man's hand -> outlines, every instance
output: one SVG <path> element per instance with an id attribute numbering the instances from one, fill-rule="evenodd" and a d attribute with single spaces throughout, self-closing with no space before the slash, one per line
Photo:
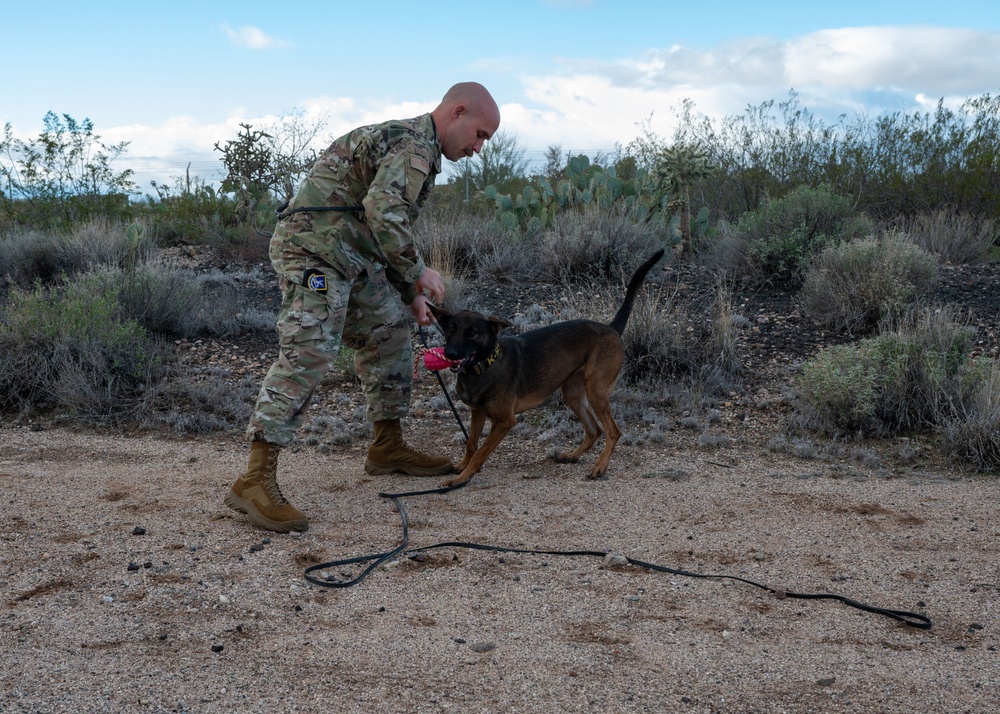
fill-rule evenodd
<path id="1" fill-rule="evenodd" d="M 431 300 L 439 305 L 444 297 L 445 287 L 440 273 L 428 267 L 415 283 L 419 295 L 408 305 L 418 324 L 425 326 L 430 325 L 432 321 L 432 316 L 427 305 L 428 297 L 422 293 L 428 293 Z"/>
<path id="2" fill-rule="evenodd" d="M 443 280 L 439 272 L 428 267 L 415 283 L 418 293 L 423 292 L 428 293 L 431 300 L 436 304 L 440 304 L 444 298 L 445 288 Z"/>
<path id="3" fill-rule="evenodd" d="M 427 299 L 424 295 L 420 294 L 410 303 L 409 307 L 416 320 L 419 325 L 426 326 L 430 325 L 432 321 L 432 316 L 427 305 Z"/>

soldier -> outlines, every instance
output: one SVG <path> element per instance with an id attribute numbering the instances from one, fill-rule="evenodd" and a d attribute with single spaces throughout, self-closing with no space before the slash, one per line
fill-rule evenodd
<path id="1" fill-rule="evenodd" d="M 407 319 L 391 289 L 395 289 L 420 325 L 431 324 L 427 298 L 440 303 L 445 290 L 441 274 L 425 265 L 414 244 L 411 228 L 441 168 L 441 155 L 453 161 L 476 154 L 500 126 L 499 107 L 481 84 L 469 82 L 452 86 L 432 113 L 359 128 L 334 141 L 313 166 L 280 218 L 270 243 L 270 258 L 279 278 L 282 302 L 277 321 L 279 356 L 265 377 L 246 433 L 252 443 L 248 470 L 233 483 L 224 504 L 247 515 L 261 527 L 280 532 L 308 529 L 308 519 L 285 499 L 277 484 L 277 460 L 281 448 L 289 444 L 303 421 L 314 391 L 332 367 L 342 341 L 355 350 L 355 369 L 364 386 L 374 437 L 364 468 L 370 474 L 404 473 L 417 476 L 441 475 L 453 470 L 449 458 L 424 454 L 406 445 L 400 430 L 400 418 L 408 413 L 412 382 L 411 338 Z"/>

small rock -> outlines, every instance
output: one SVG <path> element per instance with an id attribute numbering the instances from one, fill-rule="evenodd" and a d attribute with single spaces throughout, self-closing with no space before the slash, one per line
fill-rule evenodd
<path id="1" fill-rule="evenodd" d="M 251 545 L 249 549 L 251 553 L 252 552 L 259 552 L 263 550 L 264 546 L 261 544 L 256 543 Z"/>
<path id="2" fill-rule="evenodd" d="M 833 677 L 821 679 L 817 681 L 817 685 L 823 687 L 827 687 L 831 686 L 835 683 L 836 679 Z"/>
<path id="3" fill-rule="evenodd" d="M 134 572 L 140 570 L 140 566 L 134 562 L 130 562 L 127 567 L 128 572 Z"/>
<path id="4" fill-rule="evenodd" d="M 619 554 L 609 553 L 604 556 L 604 565 L 607 567 L 623 567 L 628 565 L 628 558 Z"/>
<path id="5" fill-rule="evenodd" d="M 216 644 L 212 646 L 211 650 L 215 653 L 219 653 L 223 651 L 224 647 L 224 645 L 220 644 Z"/>
<path id="6" fill-rule="evenodd" d="M 478 643 L 473 645 L 472 646 L 472 651 L 479 653 L 483 653 L 491 651 L 495 648 L 495 644 L 491 643 Z"/>
<path id="7" fill-rule="evenodd" d="M 146 528 L 139 526 L 135 526 L 132 531 L 132 535 L 140 536 L 146 534 Z"/>

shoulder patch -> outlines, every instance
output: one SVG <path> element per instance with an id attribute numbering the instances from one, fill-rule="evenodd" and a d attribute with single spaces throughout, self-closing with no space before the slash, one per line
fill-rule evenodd
<path id="1" fill-rule="evenodd" d="M 326 293 L 328 289 L 326 275 L 313 267 L 305 271 L 303 278 L 303 286 L 317 293 Z"/>
<path id="2" fill-rule="evenodd" d="M 429 174 L 430 170 L 430 165 L 428 161 L 418 156 L 414 156 L 410 158 L 410 163 L 411 167 L 424 174 Z"/>

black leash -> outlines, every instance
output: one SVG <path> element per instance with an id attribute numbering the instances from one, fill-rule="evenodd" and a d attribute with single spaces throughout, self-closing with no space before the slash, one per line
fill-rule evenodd
<path id="1" fill-rule="evenodd" d="M 307 581 L 318 586 L 333 588 L 347 588 L 359 583 L 381 564 L 402 554 L 414 554 L 434 549 L 447 547 L 508 553 L 575 557 L 584 556 L 607 558 L 611 552 L 590 550 L 548 550 L 515 548 L 460 541 L 441 542 L 408 550 L 409 540 L 408 520 L 402 499 L 408 497 L 443 494 L 465 487 L 471 480 L 457 486 L 393 493 L 379 492 L 378 497 L 392 500 L 401 517 L 402 541 L 396 548 L 385 552 L 332 561 L 311 566 L 305 569 L 304 576 Z M 911 612 L 872 606 L 841 595 L 828 593 L 799 593 L 776 589 L 764 584 L 735 575 L 698 573 L 659 565 L 621 555 L 629 565 L 667 574 L 702 579 L 723 579 L 737 581 L 767 591 L 779 599 L 834 600 L 853 608 L 887 617 L 917 629 L 930 629 L 933 623 L 927 616 Z M 323 575 L 319 572 L 361 563 L 369 563 L 358 576 L 347 580 L 339 580 L 329 574 Z M 468 435 L 440 375 L 435 373 L 467 440 Z M 421 341 L 427 346 L 422 330 L 419 330 Z"/>

